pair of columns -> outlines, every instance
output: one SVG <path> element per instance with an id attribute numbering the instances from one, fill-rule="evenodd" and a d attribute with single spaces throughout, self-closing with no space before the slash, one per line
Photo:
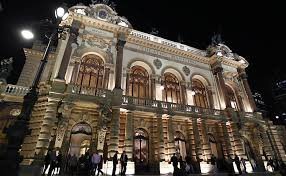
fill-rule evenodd
<path id="1" fill-rule="evenodd" d="M 219 90 L 220 98 L 221 96 L 221 101 L 225 103 L 225 108 L 231 108 L 231 103 L 227 93 L 227 90 L 223 76 L 223 68 L 221 62 L 222 61 L 217 60 L 216 62 L 211 65 L 212 69 L 212 72 L 215 78 Z M 242 86 L 244 87 L 250 106 L 254 113 L 257 109 L 249 86 L 247 79 L 247 76 L 244 68 L 239 67 L 237 70 L 238 71 L 239 79 L 240 80 L 242 80 Z M 241 100 L 237 94 L 238 98 L 238 101 L 241 109 L 242 107 L 243 109 Z M 235 92 L 236 94 L 238 93 L 236 92 Z"/>

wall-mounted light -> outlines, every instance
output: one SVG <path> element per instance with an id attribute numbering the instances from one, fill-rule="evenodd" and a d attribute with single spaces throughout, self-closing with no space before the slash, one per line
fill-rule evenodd
<path id="1" fill-rule="evenodd" d="M 277 115 L 274 117 L 277 119 L 279 119 L 279 116 Z"/>

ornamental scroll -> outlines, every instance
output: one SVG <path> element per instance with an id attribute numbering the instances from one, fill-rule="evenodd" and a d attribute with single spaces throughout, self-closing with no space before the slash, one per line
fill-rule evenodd
<path id="1" fill-rule="evenodd" d="M 103 150 L 104 146 L 104 143 L 106 135 L 107 129 L 107 125 L 110 121 L 111 112 L 110 108 L 108 104 L 102 104 L 101 106 L 100 117 L 101 117 L 100 121 L 98 125 L 99 126 L 102 128 L 98 129 L 98 137 L 97 150 Z"/>
<path id="2" fill-rule="evenodd" d="M 58 124 L 56 138 L 55 144 L 55 148 L 61 148 L 65 134 L 66 131 L 68 126 L 68 117 L 70 116 L 72 109 L 72 105 L 62 104 L 58 109 Z"/>

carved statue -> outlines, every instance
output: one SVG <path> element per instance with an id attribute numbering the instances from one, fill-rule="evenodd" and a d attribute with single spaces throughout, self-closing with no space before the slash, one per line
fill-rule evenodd
<path id="1" fill-rule="evenodd" d="M 12 63 L 13 63 L 13 59 L 11 56 L 10 58 L 1 60 L 0 63 L 0 83 L 2 82 L 6 83 L 6 80 L 13 68 Z"/>
<path id="2" fill-rule="evenodd" d="M 214 34 L 211 39 L 211 44 L 212 46 L 216 46 L 216 45 L 224 43 L 222 40 L 221 35 L 222 34 Z"/>

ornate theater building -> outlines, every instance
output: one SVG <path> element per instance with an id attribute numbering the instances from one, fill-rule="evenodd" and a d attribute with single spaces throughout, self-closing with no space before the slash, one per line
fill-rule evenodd
<path id="1" fill-rule="evenodd" d="M 183 160 L 188 154 L 195 161 L 199 161 L 201 172 L 206 174 L 212 168 L 209 162 L 212 154 L 219 158 L 237 155 L 246 159 L 247 171 L 263 170 L 265 162 L 269 158 L 286 161 L 285 152 L 285 138 L 281 134 L 286 132 L 284 128 L 273 125 L 271 121 L 263 119 L 260 112 L 258 112 L 249 86 L 245 70 L 249 63 L 241 56 L 232 52 L 229 47 L 214 40 L 210 46 L 205 50 L 198 49 L 153 35 L 134 30 L 126 18 L 118 16 L 114 10 L 105 4 L 96 4 L 88 6 L 79 5 L 69 8 L 69 17 L 60 24 L 65 29 L 59 36 L 57 48 L 50 52 L 47 65 L 41 79 L 38 101 L 34 107 L 29 124 L 32 133 L 27 135 L 21 149 L 21 153 L 24 157 L 21 165 L 31 165 L 35 160 L 44 156 L 49 148 L 61 151 L 65 156 L 69 154 L 79 156 L 87 151 L 98 151 L 109 161 L 104 164 L 103 172 L 111 173 L 112 162 L 111 158 L 117 150 L 120 154 L 125 150 L 129 158 L 127 173 L 139 173 L 143 170 L 152 173 L 166 173 L 174 171 L 169 161 L 172 155 L 182 156 Z M 17 85 L 1 84 L 1 130 L 10 125 L 19 113 L 24 96 L 31 85 L 44 51 L 44 45 L 36 41 L 31 49 L 25 49 L 26 61 L 19 79 Z M 1 132 L 0 141 L 2 145 L 6 143 L 5 134 Z"/>

